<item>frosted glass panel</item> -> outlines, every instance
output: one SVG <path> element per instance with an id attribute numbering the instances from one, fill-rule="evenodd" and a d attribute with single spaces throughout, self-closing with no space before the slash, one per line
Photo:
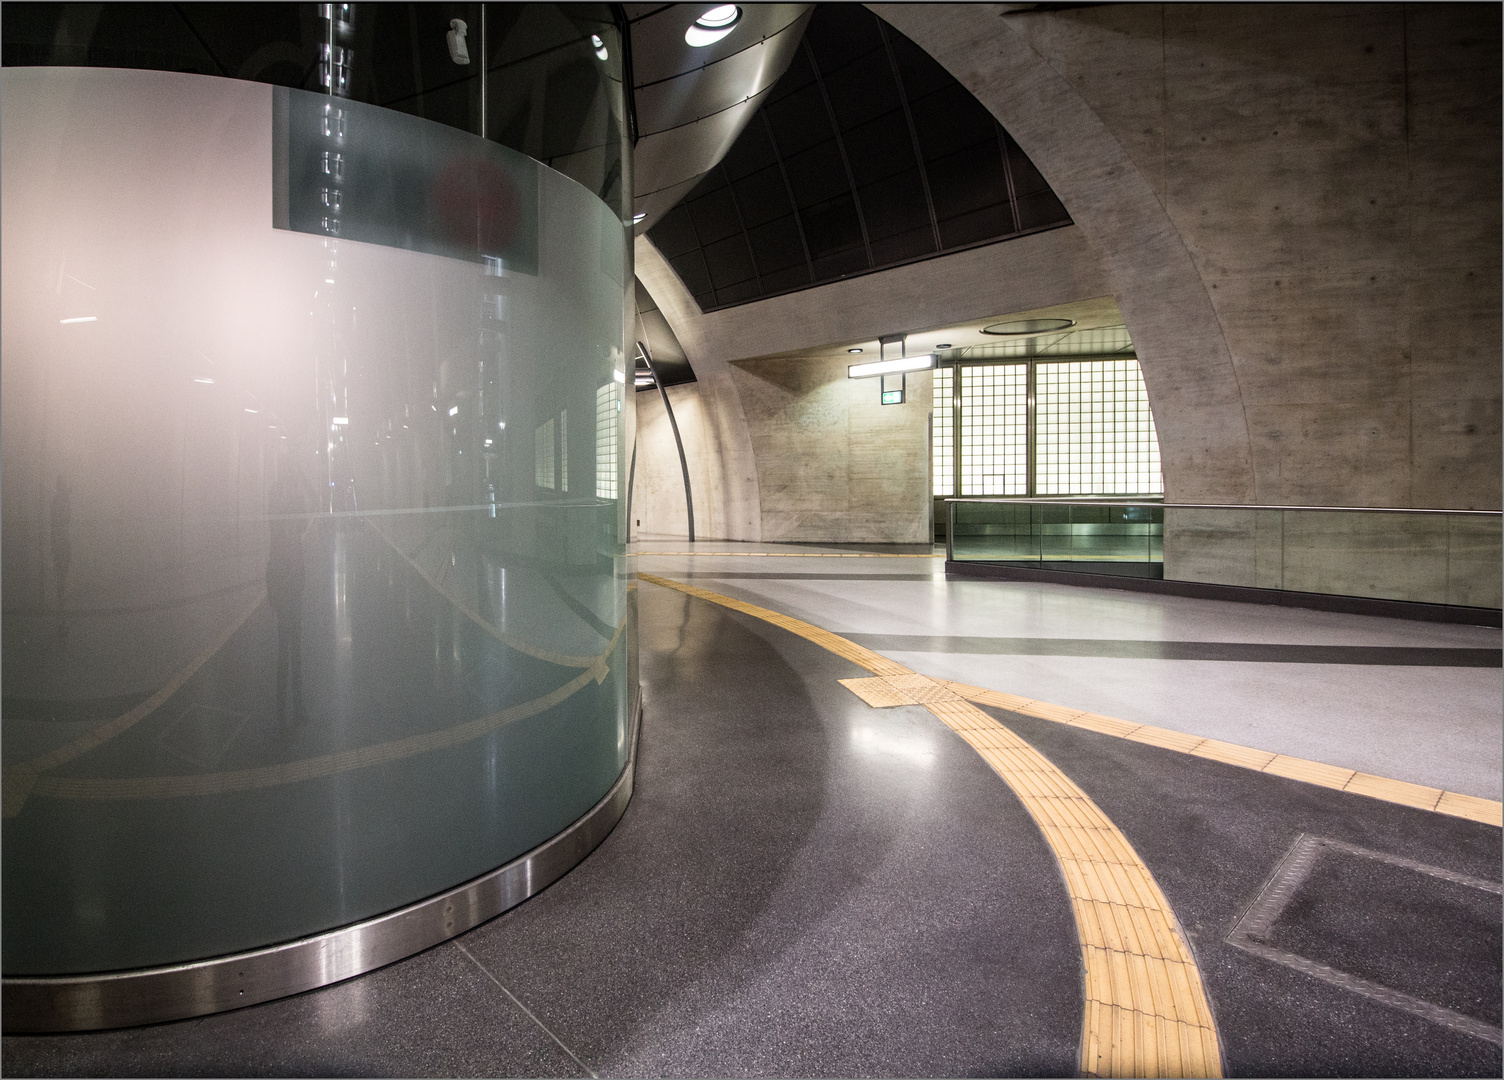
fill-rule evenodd
<path id="1" fill-rule="evenodd" d="M 599 409 L 599 388 L 620 385 L 629 252 L 621 219 L 591 191 L 515 152 L 447 128 L 420 148 L 410 142 L 426 122 L 349 102 L 344 137 L 368 139 L 356 161 L 369 177 L 401 165 L 408 197 L 439 199 L 435 227 L 462 230 L 452 186 L 493 166 L 516 180 L 508 207 L 537 230 L 533 261 L 485 241 L 457 250 L 277 227 L 279 132 L 272 86 L 168 72 L 80 68 L 7 68 L 0 76 L 4 275 L 0 279 L 0 454 L 3 542 L 4 974 L 103 972 L 223 955 L 349 924 L 436 893 L 495 868 L 562 831 L 606 793 L 628 760 L 630 633 L 623 562 L 622 459 L 622 412 Z M 343 187 L 287 172 L 292 198 Z M 321 110 L 327 99 L 292 90 L 288 108 Z M 339 126 L 306 134 L 339 150 Z M 349 213 L 345 194 L 328 211 Z"/>

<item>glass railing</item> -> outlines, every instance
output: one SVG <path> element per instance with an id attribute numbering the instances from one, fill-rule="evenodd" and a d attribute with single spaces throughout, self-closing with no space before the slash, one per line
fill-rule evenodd
<path id="1" fill-rule="evenodd" d="M 960 498 L 947 500 L 947 560 L 1050 570 L 1488 608 L 1501 607 L 1504 515 L 1497 511 L 1163 503 L 1149 500 Z"/>

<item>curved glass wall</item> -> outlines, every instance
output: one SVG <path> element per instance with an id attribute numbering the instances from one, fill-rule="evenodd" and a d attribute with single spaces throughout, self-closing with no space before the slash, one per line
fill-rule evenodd
<path id="1" fill-rule="evenodd" d="M 620 58 L 606 26 L 584 35 L 568 13 L 529 4 L 538 26 L 575 26 L 571 48 L 600 66 L 588 96 L 612 124 L 580 121 L 572 179 L 507 146 L 427 117 L 332 93 L 164 70 L 18 65 L 9 36 L 0 105 L 3 276 L 0 280 L 0 456 L 3 536 L 4 974 L 15 977 L 132 969 L 226 955 L 347 925 L 440 892 L 499 866 L 565 830 L 608 792 L 627 764 L 635 691 L 623 550 L 625 324 L 631 267 L 620 203 L 622 149 L 582 144 L 621 130 Z M 298 5 L 309 25 L 339 36 L 370 7 Z M 536 111 L 553 87 L 578 105 L 575 83 L 538 76 L 517 99 Z M 54 26 L 61 62 L 102 62 Z"/>

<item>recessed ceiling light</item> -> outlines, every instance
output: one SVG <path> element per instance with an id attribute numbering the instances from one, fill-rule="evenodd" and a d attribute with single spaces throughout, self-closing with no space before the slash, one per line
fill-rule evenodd
<path id="1" fill-rule="evenodd" d="M 726 37 L 739 22 L 742 16 L 742 11 L 737 5 L 729 4 L 717 6 L 703 13 L 686 31 L 685 40 L 691 47 L 706 47 Z"/>
<path id="2" fill-rule="evenodd" d="M 594 48 L 596 57 L 603 61 L 607 60 L 609 55 L 604 43 L 600 36 L 593 34 L 590 37 L 591 44 Z"/>
<path id="3" fill-rule="evenodd" d="M 943 350 L 952 348 L 952 345 L 949 343 L 942 343 L 935 346 L 936 349 Z"/>
<path id="4" fill-rule="evenodd" d="M 633 220 L 633 224 L 637 224 L 644 220 L 647 215 L 646 212 L 634 214 Z"/>
<path id="5" fill-rule="evenodd" d="M 998 336 L 1029 335 L 1067 330 L 1075 325 L 1075 320 L 1057 318 L 1053 319 L 1030 319 L 996 323 L 983 328 L 981 333 Z"/>
<path id="6" fill-rule="evenodd" d="M 864 351 L 862 348 L 850 348 L 846 351 L 851 354 L 860 354 Z"/>

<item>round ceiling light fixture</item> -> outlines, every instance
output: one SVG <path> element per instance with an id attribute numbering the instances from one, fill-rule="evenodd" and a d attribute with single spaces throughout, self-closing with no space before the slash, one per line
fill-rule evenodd
<path id="1" fill-rule="evenodd" d="M 1033 335 L 1067 330 L 1075 325 L 1075 320 L 1059 318 L 1052 319 L 1028 319 L 997 323 L 984 327 L 981 332 L 985 334 L 997 336 L 1016 336 Z"/>
<path id="2" fill-rule="evenodd" d="M 863 351 L 863 349 L 858 347 L 848 348 L 847 352 L 850 354 L 861 354 Z"/>
<path id="3" fill-rule="evenodd" d="M 952 348 L 952 344 L 948 343 L 942 343 L 935 346 L 936 350 L 946 350 Z"/>
<path id="4" fill-rule="evenodd" d="M 706 47 L 726 37 L 740 21 L 743 15 L 741 8 L 733 4 L 727 4 L 714 7 L 705 12 L 690 25 L 685 34 L 685 41 L 692 47 Z"/>

